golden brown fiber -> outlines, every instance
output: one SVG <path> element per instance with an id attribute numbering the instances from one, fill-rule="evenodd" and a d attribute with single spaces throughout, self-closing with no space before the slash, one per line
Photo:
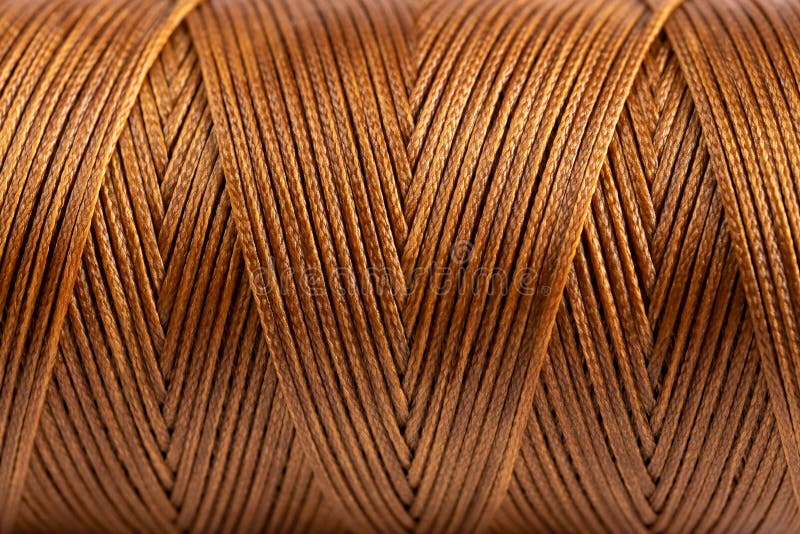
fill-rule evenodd
<path id="1" fill-rule="evenodd" d="M 787 0 L 0 0 L 0 532 L 61 531 L 646 532 L 793 532 L 800 524 L 800 1 Z"/>

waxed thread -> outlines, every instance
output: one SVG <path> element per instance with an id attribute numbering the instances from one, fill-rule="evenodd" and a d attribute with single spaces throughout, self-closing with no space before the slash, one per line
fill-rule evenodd
<path id="1" fill-rule="evenodd" d="M 0 2 L 0 305 L 0 530 L 155 531 L 594 531 L 791 530 L 797 527 L 800 323 L 798 84 L 798 4 L 765 0 L 576 1 L 214 0 L 195 2 L 21 2 Z"/>

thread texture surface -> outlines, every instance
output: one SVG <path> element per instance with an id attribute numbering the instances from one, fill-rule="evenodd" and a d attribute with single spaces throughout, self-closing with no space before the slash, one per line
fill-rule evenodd
<path id="1" fill-rule="evenodd" d="M 0 0 L 0 532 L 69 531 L 641 532 L 797 531 L 800 486 L 800 2 L 781 0 Z"/>

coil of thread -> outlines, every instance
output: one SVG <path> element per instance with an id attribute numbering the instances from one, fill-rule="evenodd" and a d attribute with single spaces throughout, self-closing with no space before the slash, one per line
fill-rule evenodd
<path id="1" fill-rule="evenodd" d="M 789 0 L 0 0 L 0 532 L 258 532 L 794 532 L 800 527 L 800 1 Z"/>

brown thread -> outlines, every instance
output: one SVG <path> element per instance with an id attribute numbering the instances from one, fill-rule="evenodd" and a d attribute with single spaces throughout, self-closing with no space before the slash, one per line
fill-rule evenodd
<path id="1" fill-rule="evenodd" d="M 335 0 L 0 1 L 0 531 L 472 531 L 796 531 L 800 480 L 800 266 L 800 3 L 774 0 Z"/>

